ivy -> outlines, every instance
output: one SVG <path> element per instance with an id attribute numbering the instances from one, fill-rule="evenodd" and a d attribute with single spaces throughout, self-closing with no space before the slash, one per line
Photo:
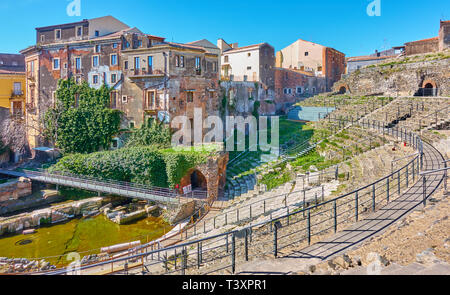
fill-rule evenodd
<path id="1" fill-rule="evenodd" d="M 144 147 L 128 147 L 113 151 L 107 151 L 88 154 L 74 154 L 63 157 L 59 162 L 50 168 L 50 172 L 67 172 L 79 175 L 84 175 L 106 180 L 112 180 L 129 182 L 152 186 L 165 187 L 173 187 L 180 182 L 181 178 L 191 169 L 206 161 L 207 157 L 209 153 L 198 151 L 191 151 L 167 149 L 162 150 L 157 146 L 150 146 Z"/>
<path id="2" fill-rule="evenodd" d="M 66 80 L 59 80 L 57 89 L 55 106 L 47 111 L 44 116 L 44 127 L 46 137 L 65 153 L 90 153 L 98 151 L 102 149 L 109 149 L 112 141 L 112 137 L 119 132 L 121 117 L 121 111 L 110 109 L 110 90 L 108 86 L 104 85 L 98 89 L 90 88 L 88 83 L 84 82 L 80 85 L 75 82 L 73 78 Z"/>
<path id="3" fill-rule="evenodd" d="M 138 146 L 145 146 L 156 145 L 163 148 L 168 148 L 171 144 L 172 132 L 170 128 L 166 126 L 163 122 L 158 122 L 154 120 L 150 120 L 147 124 L 145 124 L 139 129 L 133 132 L 127 141 L 126 145 L 127 147 Z"/>

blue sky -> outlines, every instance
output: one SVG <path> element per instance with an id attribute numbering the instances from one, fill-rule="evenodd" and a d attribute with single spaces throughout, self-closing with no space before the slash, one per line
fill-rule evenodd
<path id="1" fill-rule="evenodd" d="M 215 43 L 218 38 L 222 38 L 231 43 L 237 42 L 242 46 L 265 42 L 269 43 L 279 50 L 300 38 L 335 48 L 349 56 L 371 54 L 376 49 L 380 50 L 403 44 L 410 41 L 434 37 L 438 35 L 440 19 L 450 20 L 450 0 L 381 0 L 381 16 L 369 17 L 366 12 L 366 7 L 374 0 L 297 0 L 293 1 L 245 0 L 212 1 L 200 0 L 164 0 L 81 0 L 81 16 L 69 17 L 66 12 L 66 7 L 72 0 L 0 0 L 0 24 L 2 40 L 0 44 L 0 53 L 15 53 L 35 43 L 35 27 L 71 22 L 107 15 L 112 15 L 132 27 L 137 27 L 146 33 L 166 37 L 168 41 L 187 42 L 205 38 Z"/>

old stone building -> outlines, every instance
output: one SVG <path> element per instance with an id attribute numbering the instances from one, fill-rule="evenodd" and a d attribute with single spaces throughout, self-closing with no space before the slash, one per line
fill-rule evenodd
<path id="1" fill-rule="evenodd" d="M 326 80 L 326 91 L 329 91 L 336 81 L 340 80 L 341 75 L 345 73 L 345 54 L 342 53 L 332 48 L 300 39 L 278 52 L 276 58 L 276 67 L 310 72 L 319 77 L 324 77 Z"/>
<path id="2" fill-rule="evenodd" d="M 24 115 L 25 101 L 25 75 L 24 56 L 19 54 L 0 54 L 0 108 L 4 108 L 9 109 L 10 113 L 16 117 L 21 117 Z"/>
<path id="3" fill-rule="evenodd" d="M 121 88 L 122 72 L 120 65 L 120 53 L 122 49 L 131 46 L 124 37 L 124 33 L 139 32 L 136 28 L 131 28 L 111 16 L 99 18 L 72 23 L 36 28 L 36 44 L 21 51 L 25 56 L 26 70 L 26 104 L 27 114 L 26 118 L 27 138 L 31 149 L 46 144 L 42 134 L 42 119 L 45 113 L 54 103 L 58 80 L 63 79 L 73 78 L 78 82 L 87 81 L 91 87 L 97 88 L 105 84 L 114 89 Z M 156 43 L 163 39 L 157 37 Z"/>
<path id="4" fill-rule="evenodd" d="M 274 99 L 274 76 L 275 54 L 274 48 L 267 43 L 263 43 L 259 44 L 242 47 L 238 47 L 237 43 L 231 45 L 227 43 L 222 39 L 218 39 L 218 46 L 221 50 L 222 54 L 221 61 L 221 80 L 225 81 L 248 82 L 257 82 L 265 92 L 264 99 Z"/>
<path id="5" fill-rule="evenodd" d="M 280 112 L 284 112 L 291 106 L 297 102 L 307 97 L 313 96 L 321 92 L 325 92 L 326 86 L 326 81 L 324 77 L 318 77 L 311 73 L 298 70 L 279 68 L 275 68 L 275 97 L 276 111 Z"/>
<path id="6" fill-rule="evenodd" d="M 443 51 L 450 48 L 450 21 L 442 21 L 440 22 L 439 41 L 439 51 Z"/>
<path id="7" fill-rule="evenodd" d="M 124 71 L 124 79 L 122 88 L 112 95 L 117 99 L 121 110 L 126 114 L 128 125 L 139 126 L 148 119 L 152 118 L 167 122 L 176 116 L 187 116 L 189 120 L 194 121 L 194 108 L 202 109 L 203 119 L 208 115 L 217 115 L 219 97 L 218 90 L 218 79 L 219 75 L 218 60 L 218 55 L 210 52 L 199 46 L 167 42 L 162 42 L 149 47 L 128 49 L 122 50 L 122 64 Z M 140 36 L 138 40 L 145 39 L 145 36 Z"/>
<path id="8" fill-rule="evenodd" d="M 439 35 L 436 37 L 405 43 L 405 55 L 412 55 L 419 54 L 436 52 L 443 51 L 450 48 L 450 21 L 440 21 Z"/>

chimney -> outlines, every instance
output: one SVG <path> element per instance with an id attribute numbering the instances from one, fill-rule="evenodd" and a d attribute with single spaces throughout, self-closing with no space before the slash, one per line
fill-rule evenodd
<path id="1" fill-rule="evenodd" d="M 230 46 L 234 49 L 238 48 L 238 43 L 234 43 Z"/>

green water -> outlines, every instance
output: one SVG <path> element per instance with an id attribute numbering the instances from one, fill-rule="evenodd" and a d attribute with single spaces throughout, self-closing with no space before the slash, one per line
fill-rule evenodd
<path id="1" fill-rule="evenodd" d="M 159 238 L 173 228 L 161 218 L 149 217 L 127 225 L 119 225 L 111 221 L 101 214 L 99 217 L 84 219 L 75 219 L 63 224 L 39 228 L 35 234 L 29 235 L 17 235 L 0 238 L 0 257 L 37 259 L 35 258 L 44 258 L 52 264 L 63 265 L 69 263 L 63 255 L 73 252 L 80 253 L 81 257 L 90 254 L 96 254 L 100 253 L 100 248 L 117 244 L 139 240 L 143 243 Z"/>

